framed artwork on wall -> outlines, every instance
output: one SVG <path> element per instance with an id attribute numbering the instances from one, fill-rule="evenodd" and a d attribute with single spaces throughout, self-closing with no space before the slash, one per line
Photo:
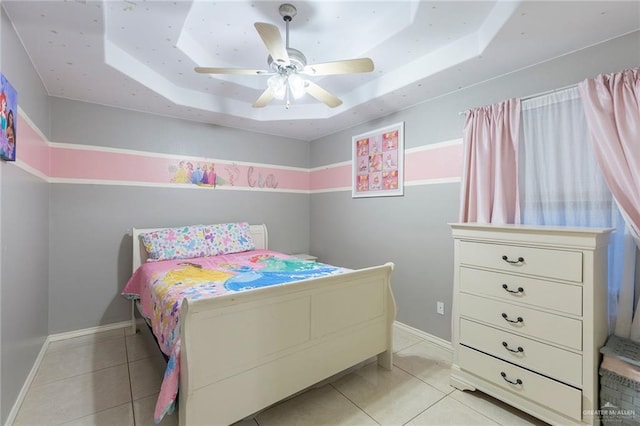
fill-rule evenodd
<path id="1" fill-rule="evenodd" d="M 15 161 L 16 153 L 17 105 L 17 94 L 14 88 L 8 81 L 4 75 L 0 73 L 0 159 L 8 161 Z"/>
<path id="2" fill-rule="evenodd" d="M 403 196 L 404 170 L 403 164 L 404 156 L 404 122 L 402 122 L 357 135 L 352 137 L 352 198 L 366 197 Z"/>

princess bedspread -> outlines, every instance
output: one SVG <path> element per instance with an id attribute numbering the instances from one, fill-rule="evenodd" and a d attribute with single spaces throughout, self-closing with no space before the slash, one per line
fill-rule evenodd
<path id="1" fill-rule="evenodd" d="M 341 273 L 347 269 L 299 259 L 283 254 L 267 250 L 253 250 L 247 252 L 192 259 L 169 260 L 145 263 L 138 268 L 125 286 L 122 294 L 129 299 L 139 299 L 142 313 L 151 322 L 153 331 L 163 352 L 169 357 L 154 415 L 156 423 L 160 421 L 165 414 L 173 412 L 179 385 L 180 345 L 180 309 L 183 298 L 196 299 L 213 297 L 235 292 Z"/>

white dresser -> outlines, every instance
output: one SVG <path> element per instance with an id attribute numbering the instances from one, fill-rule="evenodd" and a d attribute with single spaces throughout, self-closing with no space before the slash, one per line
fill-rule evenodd
<path id="1" fill-rule="evenodd" d="M 452 317 L 452 344 L 455 352 L 450 384 L 461 390 L 480 390 L 552 424 L 598 424 L 598 384 L 599 349 L 607 339 L 607 250 L 610 230 L 595 228 L 569 228 L 474 224 L 451 224 L 455 247 L 454 286 Z"/>

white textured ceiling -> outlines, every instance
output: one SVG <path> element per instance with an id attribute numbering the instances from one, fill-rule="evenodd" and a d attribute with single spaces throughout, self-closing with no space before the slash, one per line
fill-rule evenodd
<path id="1" fill-rule="evenodd" d="M 640 29 L 640 1 L 337 1 L 317 0 L 290 1 L 299 11 L 290 26 L 290 46 L 302 51 L 310 64 L 361 57 L 371 57 L 376 67 L 372 73 L 308 78 L 343 99 L 343 105 L 332 109 L 306 95 L 286 109 L 283 102 L 275 100 L 265 108 L 252 108 L 251 103 L 266 89 L 266 76 L 196 74 L 193 69 L 202 66 L 267 69 L 267 51 L 252 23 L 267 22 L 278 26 L 284 39 L 285 27 L 278 10 L 281 1 L 91 0 L 2 0 L 4 6 L 50 95 L 306 140 L 311 140 L 477 83 Z"/>

